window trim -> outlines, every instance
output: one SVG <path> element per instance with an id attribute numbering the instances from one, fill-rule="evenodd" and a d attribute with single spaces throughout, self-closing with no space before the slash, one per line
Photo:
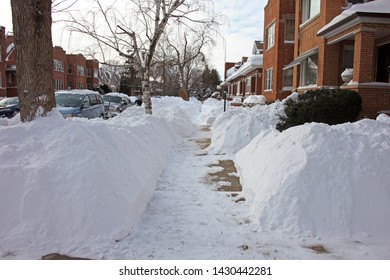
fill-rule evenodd
<path id="1" fill-rule="evenodd" d="M 318 13 L 311 15 L 310 10 L 310 5 L 312 1 L 319 1 L 319 5 L 321 5 L 321 0 L 302 0 L 301 20 L 301 25 L 305 25 L 308 22 L 319 16 L 321 11 L 321 8 L 319 8 Z"/>
<path id="2" fill-rule="evenodd" d="M 276 21 L 274 20 L 266 29 L 266 39 L 267 37 L 266 46 L 266 50 L 268 50 L 272 48 L 275 44 L 276 28 Z M 271 38 L 269 35 L 269 31 L 270 31 L 273 30 L 273 33 Z M 270 42 L 272 42 L 272 45 L 270 45 Z M 269 39 L 272 38 L 272 40 Z"/>
<path id="3" fill-rule="evenodd" d="M 271 67 L 266 69 L 265 77 L 264 90 L 267 91 L 271 91 L 273 88 L 273 67 Z"/>

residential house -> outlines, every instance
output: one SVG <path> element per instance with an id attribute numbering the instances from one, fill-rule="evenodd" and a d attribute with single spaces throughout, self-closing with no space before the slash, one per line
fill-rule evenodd
<path id="1" fill-rule="evenodd" d="M 66 70 L 68 69 L 67 66 L 67 57 L 66 52 L 61 48 L 63 47 L 55 46 L 53 49 L 53 62 L 54 66 L 53 75 L 55 87 L 55 90 L 62 90 L 67 89 L 67 74 Z"/>
<path id="2" fill-rule="evenodd" d="M 67 89 L 85 89 L 87 88 L 86 81 L 86 58 L 81 54 L 67 54 L 66 56 L 67 68 Z"/>
<path id="3" fill-rule="evenodd" d="M 252 52 L 252 54 L 249 58 L 244 56 L 241 61 L 237 63 L 225 63 L 226 75 L 225 81 L 222 84 L 222 86 L 226 87 L 228 96 L 240 96 L 243 98 L 248 95 L 258 94 L 256 95 L 262 94 L 262 85 L 261 81 L 262 73 L 263 56 L 262 43 L 259 41 L 255 41 Z M 228 70 L 228 66 L 232 66 Z"/>
<path id="4" fill-rule="evenodd" d="M 286 78 L 292 70 L 292 89 L 301 93 L 307 90 L 322 88 L 344 88 L 358 91 L 363 100 L 363 109 L 361 117 L 375 118 L 381 110 L 390 110 L 390 85 L 389 81 L 390 51 L 390 12 L 388 0 L 296 0 L 295 8 L 294 57 L 288 62 L 284 61 L 278 64 L 269 65 L 268 54 L 268 43 L 267 38 L 273 33 L 267 29 L 272 26 L 267 22 L 265 39 L 266 49 L 264 55 L 264 82 L 265 93 L 271 88 L 276 97 L 278 93 L 283 87 L 270 85 L 275 79 L 269 79 L 268 69 L 283 69 Z M 345 69 L 350 69 L 353 73 L 352 81 L 346 83 L 341 76 Z M 273 5 L 277 6 L 291 1 L 275 0 L 269 0 L 268 6 Z M 265 9 L 267 21 L 270 17 L 276 9 Z M 276 29 L 280 20 L 275 20 L 275 33 L 281 35 Z M 275 44 L 280 44 L 280 40 L 275 40 Z M 281 49 L 278 45 L 275 49 Z"/>
<path id="5" fill-rule="evenodd" d="M 1 26 L 0 27 L 0 97 L 5 97 L 6 95 L 6 75 L 5 71 L 6 67 L 5 63 L 6 51 L 5 30 L 5 27 Z"/>
<path id="6" fill-rule="evenodd" d="M 89 60 L 86 60 L 87 74 L 86 82 L 87 84 L 87 88 L 93 90 L 91 89 L 95 89 L 99 87 L 99 63 L 97 60 L 93 59 Z"/>
<path id="7" fill-rule="evenodd" d="M 5 62 L 6 70 L 5 68 L 6 76 L 6 96 L 9 97 L 13 97 L 18 96 L 17 82 L 16 61 L 16 55 L 14 41 L 13 33 L 9 31 L 6 35 L 5 39 L 6 45 L 6 53 Z"/>
<path id="8" fill-rule="evenodd" d="M 294 59 L 295 11 L 295 0 L 269 0 L 264 9 L 264 43 L 263 66 L 263 94 L 268 102 L 272 102 L 278 99 L 281 100 L 291 94 L 293 78 L 293 74 L 292 69 L 283 69 L 285 65 L 289 64 Z"/>

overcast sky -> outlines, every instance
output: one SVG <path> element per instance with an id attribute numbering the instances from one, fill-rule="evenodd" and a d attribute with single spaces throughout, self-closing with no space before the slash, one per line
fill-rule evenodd
<path id="1" fill-rule="evenodd" d="M 224 41 L 226 41 L 226 61 L 235 62 L 240 61 L 242 56 L 250 56 L 254 40 L 263 40 L 263 20 L 264 7 L 268 0 L 214 0 L 215 12 L 227 16 L 229 23 L 220 27 L 220 32 L 223 37 L 217 38 L 217 44 L 213 49 L 212 53 L 209 55 L 213 65 L 210 67 L 218 69 L 222 76 L 225 56 L 225 46 Z M 62 31 L 58 24 L 53 26 L 53 44 L 61 46 L 69 53 L 78 52 L 79 47 L 77 38 L 69 38 L 66 31 Z M 6 32 L 12 30 L 12 20 L 11 15 L 10 0 L 2 4 L 0 11 L 0 25 L 6 27 Z"/>

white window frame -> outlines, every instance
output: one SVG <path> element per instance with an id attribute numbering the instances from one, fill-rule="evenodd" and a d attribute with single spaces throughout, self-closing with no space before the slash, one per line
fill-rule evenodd
<path id="1" fill-rule="evenodd" d="M 79 65 L 77 65 L 77 75 L 82 76 L 86 75 L 85 74 L 85 68 L 83 66 Z"/>
<path id="2" fill-rule="evenodd" d="M 99 70 L 98 69 L 94 69 L 94 78 L 99 78 Z"/>
<path id="3" fill-rule="evenodd" d="M 53 62 L 54 66 L 54 70 L 60 72 L 64 72 L 64 61 L 56 59 L 54 59 Z"/>
<path id="4" fill-rule="evenodd" d="M 301 63 L 300 66 L 300 71 L 301 75 L 300 80 L 300 85 L 301 87 L 312 86 L 317 86 L 318 80 L 318 53 L 304 59 Z M 308 80 L 308 69 L 310 61 L 314 61 L 311 59 L 315 56 L 317 56 L 317 62 L 316 66 L 317 66 L 316 78 L 316 82 L 314 83 L 309 83 Z"/>
<path id="5" fill-rule="evenodd" d="M 320 14 L 320 10 L 321 0 L 302 0 L 302 23 L 304 23 L 309 20 Z M 312 7 L 313 7 L 312 3 L 315 1 L 318 1 L 318 10 L 313 12 Z"/>
<path id="6" fill-rule="evenodd" d="M 272 90 L 273 84 L 273 67 L 266 69 L 265 81 L 265 85 L 264 89 L 267 90 L 265 91 Z"/>
<path id="7" fill-rule="evenodd" d="M 275 27 L 276 25 L 274 21 L 266 30 L 267 42 L 267 46 L 266 48 L 267 50 L 271 48 L 275 45 Z"/>
<path id="8" fill-rule="evenodd" d="M 245 79 L 245 93 L 251 93 L 251 77 L 249 77 Z"/>

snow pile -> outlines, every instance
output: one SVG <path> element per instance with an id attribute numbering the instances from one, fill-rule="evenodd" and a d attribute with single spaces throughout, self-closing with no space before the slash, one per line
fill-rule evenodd
<path id="1" fill-rule="evenodd" d="M 208 153 L 221 154 L 234 154 L 239 150 L 244 147 L 256 136 L 262 131 L 276 126 L 280 119 L 280 115 L 284 114 L 283 102 L 277 101 L 269 105 L 256 106 L 252 108 L 230 107 L 225 113 L 218 116 L 212 125 L 212 135 L 211 144 L 208 149 Z"/>
<path id="2" fill-rule="evenodd" d="M 282 133 L 273 129 L 263 131 L 248 145 L 237 153 L 236 160 L 244 188 L 250 201 L 254 218 L 264 230 L 279 230 L 296 234 L 321 236 L 362 237 L 387 238 L 390 234 L 390 173 L 387 169 L 390 165 L 390 128 L 388 124 L 372 120 L 362 120 L 356 123 L 331 126 L 323 124 L 313 123 L 291 128 Z"/>
<path id="3" fill-rule="evenodd" d="M 55 250 L 98 244 L 103 240 L 116 240 L 124 237 L 145 207 L 153 192 L 160 174 L 165 165 L 171 149 L 180 138 L 189 134 L 193 126 L 182 110 L 178 109 L 162 117 L 163 113 L 156 106 L 155 110 L 156 116 L 146 116 L 142 107 L 132 106 L 119 116 L 108 121 L 98 119 L 90 120 L 76 118 L 66 121 L 55 109 L 49 117 L 39 119 L 29 123 L 19 123 L 15 119 L 2 121 L 0 125 L 0 156 L 2 163 L 0 171 L 1 180 L 0 191 L 1 195 L 0 212 L 0 256 L 12 255 L 12 250 L 45 244 Z M 187 103 L 197 111 L 196 103 Z M 163 107 L 164 100 L 159 105 Z"/>

